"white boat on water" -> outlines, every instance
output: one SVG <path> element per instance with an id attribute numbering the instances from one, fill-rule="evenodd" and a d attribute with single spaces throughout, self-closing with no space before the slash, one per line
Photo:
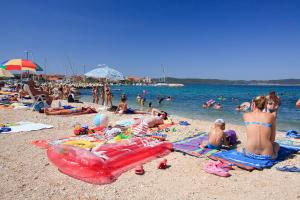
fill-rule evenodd
<path id="1" fill-rule="evenodd" d="M 183 87 L 184 85 L 185 84 L 171 83 L 158 83 L 154 84 L 154 86 L 167 87 Z"/>

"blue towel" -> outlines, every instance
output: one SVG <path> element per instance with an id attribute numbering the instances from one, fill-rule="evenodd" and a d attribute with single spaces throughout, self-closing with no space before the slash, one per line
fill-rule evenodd
<path id="1" fill-rule="evenodd" d="M 300 138 L 300 133 L 296 132 L 298 131 L 292 130 L 288 130 L 286 134 L 286 137 L 297 138 L 297 139 Z"/>
<path id="2" fill-rule="evenodd" d="M 297 151 L 293 150 L 295 149 L 291 149 L 284 147 L 280 147 L 280 149 L 278 153 L 278 156 L 276 160 L 259 160 L 247 157 L 242 153 L 235 150 L 232 150 L 220 152 L 213 154 L 214 157 L 221 158 L 227 161 L 232 162 L 239 163 L 243 165 L 253 167 L 257 169 L 269 168 L 273 166 L 275 164 L 284 160 Z"/>
<path id="3" fill-rule="evenodd" d="M 276 142 L 282 147 L 283 147 L 297 151 L 300 151 L 300 141 L 298 141 L 291 139 L 280 139 L 282 140 L 278 140 L 274 141 Z"/>

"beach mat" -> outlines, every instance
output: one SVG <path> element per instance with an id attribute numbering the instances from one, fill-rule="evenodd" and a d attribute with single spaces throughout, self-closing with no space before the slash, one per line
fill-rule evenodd
<path id="1" fill-rule="evenodd" d="M 296 151 L 300 151 L 300 140 L 298 139 L 289 138 L 285 139 L 282 139 L 274 141 L 277 142 L 280 146 L 295 150 Z"/>
<path id="2" fill-rule="evenodd" d="M 106 144 L 95 147 L 90 150 L 67 145 L 54 145 L 47 149 L 47 155 L 49 160 L 57 167 L 59 171 L 74 178 L 93 184 L 108 184 L 114 182 L 123 173 L 138 166 L 168 154 L 171 152 L 172 146 L 171 142 L 163 142 L 147 138 L 133 138 L 128 142 L 122 142 L 111 144 Z"/>
<path id="3" fill-rule="evenodd" d="M 199 145 L 203 142 L 208 140 L 208 133 L 204 132 L 196 134 L 192 137 L 189 137 L 179 141 L 173 142 L 173 149 L 176 151 L 184 153 L 190 155 L 198 157 L 209 156 L 219 151 L 219 150 L 204 148 L 199 147 Z"/>
<path id="4" fill-rule="evenodd" d="M 5 126 L 11 129 L 11 131 L 7 132 L 0 132 L 3 133 L 10 133 L 23 132 L 34 131 L 44 129 L 54 128 L 52 127 L 54 126 L 45 124 L 29 122 L 22 121 L 20 122 L 14 123 L 7 126 Z"/>
<path id="5" fill-rule="evenodd" d="M 235 150 L 224 151 L 216 153 L 208 157 L 214 160 L 218 160 L 225 161 L 229 162 L 243 169 L 251 171 L 255 169 L 261 170 L 265 168 L 270 168 L 274 165 L 286 159 L 294 153 L 298 152 L 293 149 L 291 149 L 284 147 L 280 147 L 280 149 L 278 153 L 278 156 L 276 160 L 260 160 L 247 157 L 242 153 Z"/>

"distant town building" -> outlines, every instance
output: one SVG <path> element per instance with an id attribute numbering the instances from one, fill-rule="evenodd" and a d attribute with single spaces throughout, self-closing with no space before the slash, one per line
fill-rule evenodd
<path id="1" fill-rule="evenodd" d="M 45 74 L 41 74 L 39 75 L 35 75 L 39 80 L 42 79 L 49 81 L 61 81 L 63 80 L 65 76 L 63 75 L 55 74 L 51 75 Z"/>
<path id="2" fill-rule="evenodd" d="M 151 83 L 152 79 L 151 81 L 151 78 L 147 77 L 139 77 L 133 76 L 129 76 L 125 79 L 132 83 Z"/>

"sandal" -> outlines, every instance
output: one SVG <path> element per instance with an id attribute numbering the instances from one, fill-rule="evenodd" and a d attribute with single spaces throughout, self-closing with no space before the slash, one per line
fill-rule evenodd
<path id="1" fill-rule="evenodd" d="M 204 171 L 208 173 L 223 177 L 227 177 L 231 176 L 228 172 L 221 168 L 218 168 L 214 163 L 213 165 L 210 161 L 210 163 L 206 164 L 203 168 Z"/>
<path id="2" fill-rule="evenodd" d="M 166 169 L 170 166 L 167 165 L 167 159 L 162 160 L 158 165 L 157 168 L 160 169 Z"/>
<path id="3" fill-rule="evenodd" d="M 300 172 L 300 168 L 295 166 L 291 166 L 287 165 L 287 166 L 280 167 L 276 167 L 277 170 L 285 172 Z"/>
<path id="4" fill-rule="evenodd" d="M 220 168 L 227 172 L 230 170 L 233 170 L 232 166 L 233 165 L 227 162 L 225 162 L 218 160 L 220 161 L 218 161 L 215 163 L 216 167 Z"/>
<path id="5" fill-rule="evenodd" d="M 143 175 L 145 172 L 142 165 L 138 166 L 135 168 L 135 174 L 139 175 Z"/>

